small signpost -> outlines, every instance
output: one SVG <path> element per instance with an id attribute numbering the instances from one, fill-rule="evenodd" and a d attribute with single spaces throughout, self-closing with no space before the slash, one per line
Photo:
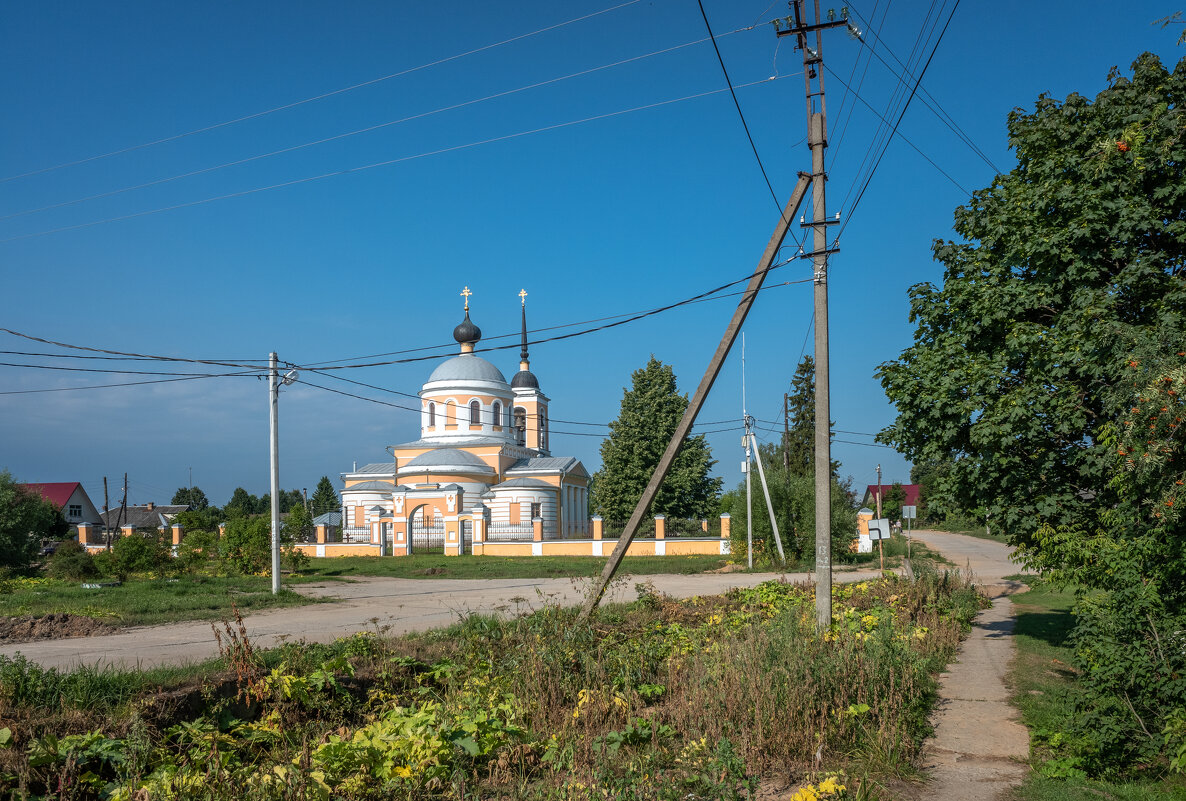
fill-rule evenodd
<path id="1" fill-rule="evenodd" d="M 878 542 L 880 568 L 884 572 L 884 550 L 881 540 L 888 540 L 891 536 L 890 520 L 883 518 L 868 520 L 868 526 L 870 539 Z"/>
<path id="2" fill-rule="evenodd" d="M 901 509 L 901 515 L 903 520 L 907 521 L 907 529 L 906 533 L 907 543 L 907 547 L 906 568 L 911 579 L 913 579 L 913 572 L 910 560 L 911 556 L 911 539 L 910 534 L 912 526 L 911 522 L 917 518 L 917 507 L 913 505 L 908 506 L 904 505 Z"/>

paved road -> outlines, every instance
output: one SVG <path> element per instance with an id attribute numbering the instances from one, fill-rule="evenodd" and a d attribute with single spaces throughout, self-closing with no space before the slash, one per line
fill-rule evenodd
<path id="1" fill-rule="evenodd" d="M 550 603 L 569 605 L 583 601 L 589 579 L 480 579 L 476 580 L 363 578 L 351 581 L 299 586 L 298 591 L 314 596 L 337 598 L 337 602 L 264 611 L 245 618 L 249 637 L 257 646 L 272 647 L 289 638 L 325 642 L 363 630 L 380 628 L 394 635 L 451 625 L 470 612 L 512 614 Z M 0 654 L 9 655 L 19 652 L 46 667 L 69 667 L 81 664 L 141 667 L 199 662 L 217 655 L 217 648 L 209 622 L 191 622 L 125 629 L 112 635 L 0 645 Z M 609 594 L 609 600 L 634 600 L 636 582 L 650 581 L 661 592 L 677 597 L 718 594 L 732 587 L 751 586 L 784 574 L 734 574 L 630 576 L 616 581 Z M 836 581 L 851 580 L 876 574 L 868 570 L 836 574 Z M 787 581 L 810 581 L 810 574 L 786 574 Z"/>
<path id="2" fill-rule="evenodd" d="M 913 532 L 913 537 L 941 553 L 962 570 L 970 570 L 977 584 L 1007 587 L 1014 591 L 1023 586 L 1020 582 L 1008 582 L 1003 577 L 1026 572 L 1023 568 L 1010 559 L 1011 548 L 997 541 L 937 531 L 921 530 Z"/>

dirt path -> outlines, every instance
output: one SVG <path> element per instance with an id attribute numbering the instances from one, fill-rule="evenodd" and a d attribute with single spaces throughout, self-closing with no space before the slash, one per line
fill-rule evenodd
<path id="1" fill-rule="evenodd" d="M 935 733 L 925 746 L 923 768 L 932 777 L 916 796 L 921 801 L 998 801 L 1026 777 L 1029 746 L 1028 733 L 1010 699 L 1005 677 L 1016 650 L 1012 637 L 1014 621 L 1012 605 L 1006 594 L 1019 588 L 1021 583 L 1006 581 L 1003 577 L 1020 572 L 1020 568 L 1008 560 L 1009 548 L 993 541 L 937 532 L 918 532 L 919 539 L 958 565 L 969 565 L 978 583 L 995 595 L 992 607 L 980 613 L 949 671 L 941 676 L 939 701 L 932 717 Z"/>

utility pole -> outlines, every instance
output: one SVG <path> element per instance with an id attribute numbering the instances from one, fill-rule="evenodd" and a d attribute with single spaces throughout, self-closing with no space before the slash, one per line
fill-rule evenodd
<path id="1" fill-rule="evenodd" d="M 749 418 L 747 411 L 745 373 L 745 333 L 742 332 L 741 370 L 742 376 L 743 423 L 745 427 L 745 434 L 743 438 L 743 446 L 745 454 L 746 508 L 747 560 L 747 567 L 752 569 L 753 565 L 752 507 L 751 460 Z"/>
<path id="2" fill-rule="evenodd" d="M 789 470 L 789 394 L 784 392 L 784 421 L 783 452 L 783 458 L 784 470 Z"/>
<path id="3" fill-rule="evenodd" d="M 270 451 L 270 484 L 272 571 L 272 591 L 274 595 L 280 592 L 280 539 L 279 494 L 278 439 L 278 400 L 279 394 L 278 371 L 278 358 L 276 352 L 271 352 L 269 358 L 269 429 Z"/>
<path id="4" fill-rule="evenodd" d="M 110 516 L 110 511 L 108 495 L 108 486 L 107 477 L 103 476 L 104 496 L 103 508 L 104 518 L 104 528 L 109 530 L 104 531 L 105 539 L 109 549 L 110 541 Z"/>
<path id="5" fill-rule="evenodd" d="M 827 144 L 826 108 L 822 64 L 822 30 L 847 25 L 846 11 L 842 11 L 842 19 L 821 21 L 819 0 L 814 0 L 814 24 L 808 24 L 804 12 L 804 0 L 792 0 L 793 16 L 775 22 L 777 37 L 793 35 L 803 58 L 809 147 L 812 155 L 812 222 L 804 226 L 813 228 L 812 252 L 802 255 L 814 262 L 815 362 L 815 440 L 814 457 L 815 479 L 816 579 L 815 591 L 817 627 L 830 627 L 832 618 L 831 497 L 829 361 L 827 279 L 828 255 L 827 226 L 837 221 L 827 219 L 825 192 L 826 177 L 824 155 Z M 809 45 L 808 34 L 815 32 L 814 50 Z M 788 26 L 785 30 L 780 26 L 784 21 Z"/>
<path id="6" fill-rule="evenodd" d="M 876 511 L 878 520 L 882 519 L 882 493 L 881 488 L 882 484 L 881 473 L 881 465 L 877 464 L 877 481 L 875 498 L 876 500 Z M 884 572 L 884 558 L 883 539 L 878 539 L 879 544 L 880 568 Z"/>

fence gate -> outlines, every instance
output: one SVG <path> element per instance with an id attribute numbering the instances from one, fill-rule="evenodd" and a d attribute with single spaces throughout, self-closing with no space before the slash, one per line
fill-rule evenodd
<path id="1" fill-rule="evenodd" d="M 421 507 L 412 515 L 409 535 L 413 552 L 429 553 L 438 552 L 444 554 L 445 530 L 443 518 L 438 516 L 426 517 L 425 512 L 426 507 Z"/>

